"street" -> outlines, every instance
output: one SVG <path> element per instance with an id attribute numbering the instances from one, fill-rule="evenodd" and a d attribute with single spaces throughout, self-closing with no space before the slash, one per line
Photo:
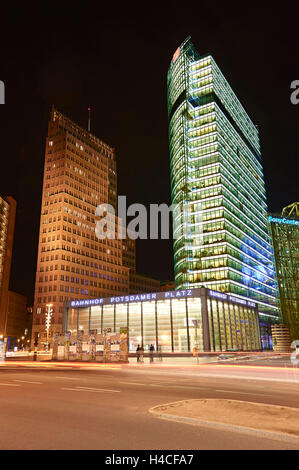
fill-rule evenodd
<path id="1" fill-rule="evenodd" d="M 224 398 L 294 407 L 299 407 L 299 370 L 294 368 L 223 364 L 178 364 L 164 363 L 115 365 L 56 363 L 6 363 L 0 365 L 0 409 L 1 415 L 0 450 L 33 449 L 68 449 L 72 450 L 109 449 L 158 449 L 234 449 L 238 450 L 259 449 L 298 449 L 299 445 L 287 441 L 256 436 L 243 432 L 222 430 L 160 419 L 148 412 L 151 407 L 185 399 L 204 398 Z"/>

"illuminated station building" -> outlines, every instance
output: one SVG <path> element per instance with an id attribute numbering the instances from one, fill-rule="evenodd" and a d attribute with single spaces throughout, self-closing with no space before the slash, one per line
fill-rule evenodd
<path id="1" fill-rule="evenodd" d="M 129 352 L 135 352 L 138 345 L 143 345 L 146 352 L 152 343 L 156 351 L 164 353 L 174 353 L 192 352 L 193 348 L 197 347 L 198 351 L 261 350 L 261 339 L 257 303 L 231 295 L 205 288 L 185 289 L 172 291 L 118 296 L 82 300 L 78 299 L 65 304 L 64 327 L 64 332 L 75 334 L 80 331 L 86 333 L 92 330 L 101 334 L 105 332 L 117 333 L 127 327 Z"/>
<path id="2" fill-rule="evenodd" d="M 273 250 L 267 226 L 267 206 L 258 130 L 251 120 L 211 55 L 199 55 L 188 37 L 173 55 L 167 76 L 172 203 L 179 207 L 174 218 L 174 252 L 176 289 L 195 289 L 202 287 L 233 295 L 244 300 L 250 300 L 257 303 L 261 324 L 267 325 L 278 320 L 280 316 L 277 300 L 278 295 L 273 257 Z"/>

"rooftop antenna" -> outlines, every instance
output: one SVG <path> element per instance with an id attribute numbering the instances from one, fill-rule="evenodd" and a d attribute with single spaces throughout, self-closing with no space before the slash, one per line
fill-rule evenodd
<path id="1" fill-rule="evenodd" d="M 90 132 L 91 119 L 90 116 L 91 108 L 89 105 L 88 110 L 88 132 Z"/>

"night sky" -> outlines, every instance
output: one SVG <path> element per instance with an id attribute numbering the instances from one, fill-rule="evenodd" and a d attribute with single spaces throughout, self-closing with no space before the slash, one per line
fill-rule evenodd
<path id="1" fill-rule="evenodd" d="M 174 51 L 189 34 L 199 53 L 211 53 L 254 122 L 259 126 L 269 210 L 273 212 L 281 211 L 283 207 L 298 200 L 298 129 L 299 107 L 290 103 L 290 83 L 299 78 L 298 32 L 299 7 L 287 2 L 269 7 L 250 3 L 248 8 L 242 1 L 235 5 L 225 2 L 187 2 L 67 2 L 10 3 L 10 11 L 1 4 L 0 49 L 0 78 L 6 85 L 6 104 L 0 107 L 1 168 L 0 181 L 0 194 L 14 196 L 18 205 L 10 288 L 28 296 L 29 302 L 33 299 L 42 186 L 45 141 L 51 104 L 83 127 L 87 127 L 87 106 L 92 105 L 92 133 L 117 149 L 118 191 L 120 195 L 126 195 L 129 203 L 170 203 L 170 184 L 166 90 L 167 71 Z M 173 279 L 172 242 L 162 240 L 157 241 L 138 241 L 137 246 L 137 270 L 159 279 Z"/>

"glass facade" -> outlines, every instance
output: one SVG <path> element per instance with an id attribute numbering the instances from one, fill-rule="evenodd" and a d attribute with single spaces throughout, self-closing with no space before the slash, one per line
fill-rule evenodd
<path id="1" fill-rule="evenodd" d="M 282 215 L 269 215 L 269 226 L 272 237 L 274 250 L 277 277 L 280 296 L 280 303 L 282 314 L 282 321 L 289 326 L 290 338 L 291 341 L 299 339 L 299 214 L 292 217 L 284 215 L 285 208 Z M 299 212 L 299 203 L 297 203 L 298 207 Z"/>
<path id="2" fill-rule="evenodd" d="M 86 301 L 74 301 L 66 304 L 65 317 L 65 331 L 75 332 L 82 329 L 86 333 L 91 329 L 101 333 L 108 331 L 112 333 L 118 333 L 123 328 L 128 328 L 128 339 L 129 351 L 135 352 L 138 345 L 143 345 L 146 351 L 152 343 L 156 351 L 169 352 L 191 352 L 193 348 L 197 347 L 199 351 L 225 351 L 234 349 L 245 350 L 259 350 L 261 347 L 257 304 L 248 300 L 241 300 L 234 296 L 219 293 L 205 288 L 147 294 L 147 296 L 139 295 L 90 300 Z M 142 301 L 141 297 L 148 297 Z"/>
<path id="3" fill-rule="evenodd" d="M 168 73 L 168 105 L 172 203 L 180 207 L 174 218 L 174 256 L 176 289 L 204 287 L 234 294 L 242 298 L 249 298 L 258 303 L 261 318 L 272 320 L 278 317 L 277 292 L 273 260 L 273 251 L 267 227 L 267 207 L 258 131 L 239 101 L 211 55 L 200 56 L 188 38 L 175 52 Z M 220 309 L 215 319 L 221 330 L 217 342 L 219 346 L 225 339 L 226 314 Z"/>

